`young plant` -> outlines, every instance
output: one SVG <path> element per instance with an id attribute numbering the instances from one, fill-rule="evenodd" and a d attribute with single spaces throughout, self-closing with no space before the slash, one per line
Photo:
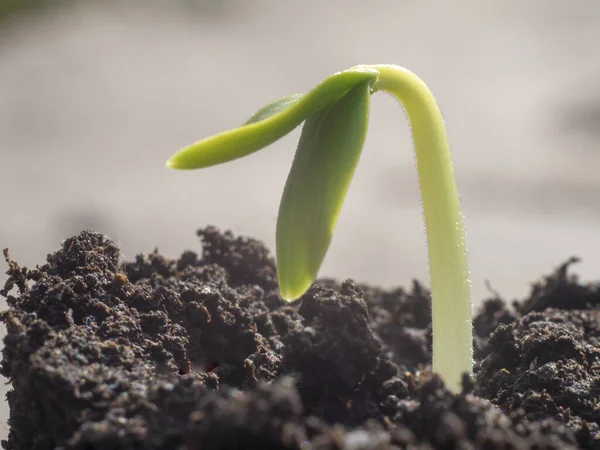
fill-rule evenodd
<path id="1" fill-rule="evenodd" d="M 370 94 L 383 90 L 393 95 L 405 108 L 412 130 L 427 238 L 431 280 L 433 341 L 433 370 L 441 376 L 449 388 L 456 392 L 460 390 L 462 374 L 472 370 L 472 335 L 470 291 L 462 219 L 448 141 L 442 117 L 434 97 L 424 82 L 409 70 L 393 65 L 362 65 L 331 75 L 306 94 L 287 96 L 268 104 L 253 115 L 241 126 L 194 143 L 175 154 L 166 164 L 173 169 L 198 169 L 237 159 L 268 146 L 304 122 L 300 139 L 282 197 L 277 223 L 276 238 L 277 271 L 281 294 L 287 300 L 294 300 L 303 294 L 315 279 L 330 243 L 343 201 L 361 153 L 367 130 Z"/>

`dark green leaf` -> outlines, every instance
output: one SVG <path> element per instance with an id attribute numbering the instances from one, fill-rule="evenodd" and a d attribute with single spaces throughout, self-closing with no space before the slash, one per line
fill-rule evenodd
<path id="1" fill-rule="evenodd" d="M 282 296 L 289 301 L 302 295 L 314 280 L 329 246 L 342 205 L 361 153 L 367 131 L 369 111 L 370 83 L 366 81 L 354 87 L 333 105 L 308 118 L 304 125 L 292 167 L 285 188 L 278 216 L 276 245 L 278 276 Z"/>
<path id="2" fill-rule="evenodd" d="M 275 101 L 270 103 L 252 115 L 243 125 L 247 125 L 264 120 L 282 111 L 291 106 L 300 100 L 305 94 L 295 94 L 289 96 L 283 97 Z"/>

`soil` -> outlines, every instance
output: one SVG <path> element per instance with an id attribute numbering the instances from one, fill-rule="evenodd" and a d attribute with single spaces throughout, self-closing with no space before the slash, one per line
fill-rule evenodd
<path id="1" fill-rule="evenodd" d="M 203 253 L 186 252 L 178 259 L 167 259 L 156 251 L 121 265 L 119 248 L 105 236 L 87 231 L 66 240 L 60 250 L 48 256 L 46 265 L 33 269 L 22 268 L 5 253 L 9 278 L 3 292 L 10 308 L 1 317 L 7 329 L 1 371 L 11 381 L 9 436 L 2 444 L 7 449 L 296 449 L 300 450 L 421 449 L 600 449 L 600 286 L 581 283 L 568 273 L 572 260 L 533 286 L 530 298 L 509 306 L 495 294 L 484 303 L 474 320 L 476 365 L 474 378 L 465 377 L 461 395 L 452 395 L 429 369 L 431 340 L 429 292 L 416 281 L 410 290 L 385 290 L 325 279 L 315 284 L 299 301 L 287 305 L 278 294 L 274 259 L 262 243 L 210 227 L 199 231 Z"/>

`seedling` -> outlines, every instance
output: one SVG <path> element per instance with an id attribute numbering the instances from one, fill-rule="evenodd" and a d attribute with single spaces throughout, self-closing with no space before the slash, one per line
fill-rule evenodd
<path id="1" fill-rule="evenodd" d="M 456 392 L 460 390 L 462 374 L 472 370 L 472 335 L 470 290 L 462 219 L 448 141 L 442 116 L 434 97 L 424 82 L 409 70 L 393 65 L 362 65 L 331 75 L 306 94 L 287 96 L 268 104 L 253 115 L 240 127 L 209 137 L 179 151 L 166 164 L 175 169 L 198 169 L 237 159 L 268 146 L 304 122 L 301 136 L 280 204 L 276 233 L 276 250 L 277 272 L 281 294 L 287 301 L 301 297 L 315 279 L 330 243 L 343 201 L 361 153 L 367 130 L 370 95 L 378 91 L 388 91 L 402 104 L 407 114 L 412 130 L 427 238 L 431 280 L 433 340 L 433 370 L 441 376 L 449 388 Z"/>

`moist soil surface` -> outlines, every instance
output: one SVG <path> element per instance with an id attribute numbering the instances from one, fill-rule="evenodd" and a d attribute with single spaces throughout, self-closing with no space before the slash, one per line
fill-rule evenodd
<path id="1" fill-rule="evenodd" d="M 66 240 L 57 252 L 48 256 L 46 264 L 34 269 L 22 268 L 5 253 L 9 278 L 3 292 L 10 308 L 1 317 L 7 329 L 0 372 L 11 381 L 9 436 L 2 444 L 5 449 L 296 449 L 300 450 L 421 449 L 600 449 L 600 286 L 581 283 L 568 273 L 572 259 L 533 286 L 529 299 L 509 305 L 496 295 L 484 302 L 474 319 L 475 376 L 464 378 L 462 393 L 454 396 L 430 370 L 431 321 L 429 292 L 416 281 L 411 289 L 383 290 L 346 281 L 320 280 L 297 302 L 286 304 L 279 295 L 273 257 L 262 243 L 210 227 L 197 232 L 202 242 L 201 253 L 186 252 L 178 259 L 168 259 L 156 251 L 121 265 L 119 247 L 105 236 L 87 231 Z"/>

